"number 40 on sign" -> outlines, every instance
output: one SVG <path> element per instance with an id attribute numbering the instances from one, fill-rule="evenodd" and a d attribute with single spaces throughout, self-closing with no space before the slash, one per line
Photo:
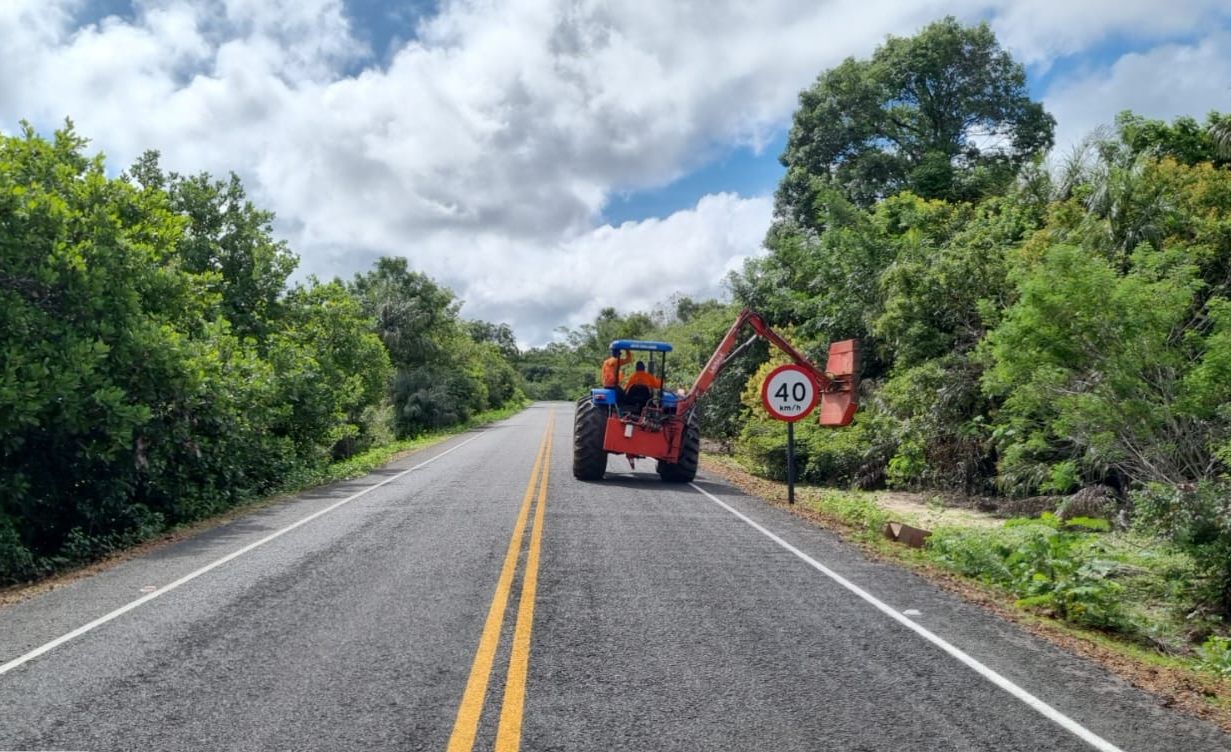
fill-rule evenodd
<path id="1" fill-rule="evenodd" d="M 803 419 L 815 408 L 819 396 L 817 387 L 811 375 L 802 367 L 792 364 L 777 367 L 768 375 L 762 386 L 762 400 L 765 407 L 772 417 L 789 422 L 793 422 Z"/>

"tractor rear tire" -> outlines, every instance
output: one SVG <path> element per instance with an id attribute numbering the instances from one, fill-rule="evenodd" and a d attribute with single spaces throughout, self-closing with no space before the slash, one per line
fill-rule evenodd
<path id="1" fill-rule="evenodd" d="M 700 448 L 700 425 L 693 417 L 686 426 L 682 445 L 677 463 L 670 463 L 658 460 L 658 472 L 662 480 L 666 482 L 686 483 L 694 480 L 698 469 Z"/>
<path id="2" fill-rule="evenodd" d="M 578 401 L 575 414 L 573 452 L 573 474 L 576 479 L 589 481 L 602 479 L 607 466 L 607 454 L 603 448 L 608 412 L 606 408 L 595 405 L 590 396 Z"/>

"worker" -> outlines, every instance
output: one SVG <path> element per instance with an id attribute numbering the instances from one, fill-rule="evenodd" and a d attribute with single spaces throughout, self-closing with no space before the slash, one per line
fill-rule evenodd
<path id="1" fill-rule="evenodd" d="M 617 390 L 617 396 L 622 398 L 623 392 L 620 383 L 620 369 L 632 361 L 632 352 L 623 350 L 624 354 L 621 358 L 619 348 L 613 347 L 609 358 L 605 359 L 602 365 L 602 388 L 613 388 Z"/>
<path id="2" fill-rule="evenodd" d="M 630 390 L 635 386 L 643 386 L 651 390 L 662 388 L 662 381 L 652 374 L 646 371 L 646 364 L 642 361 L 638 361 L 635 366 L 635 371 L 630 376 L 624 386 L 626 392 Z"/>
<path id="3" fill-rule="evenodd" d="M 634 411 L 639 413 L 652 396 L 652 390 L 661 388 L 662 382 L 659 378 L 647 372 L 644 362 L 638 361 L 635 366 L 635 371 L 630 376 L 624 386 L 624 404 Z"/>

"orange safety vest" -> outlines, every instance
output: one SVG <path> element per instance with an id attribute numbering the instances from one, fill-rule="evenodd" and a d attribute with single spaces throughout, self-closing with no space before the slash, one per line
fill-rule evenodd
<path id="1" fill-rule="evenodd" d="M 618 359 L 614 356 L 607 358 L 602 365 L 602 384 L 604 388 L 614 388 L 619 386 L 619 369 L 624 365 L 628 364 L 632 359 L 632 353 L 627 351 L 624 356 Z"/>
<path id="2" fill-rule="evenodd" d="M 662 381 L 656 377 L 644 371 L 638 371 L 631 374 L 625 385 L 625 390 L 628 391 L 633 387 L 639 385 L 643 385 L 653 389 L 659 389 L 662 385 Z"/>

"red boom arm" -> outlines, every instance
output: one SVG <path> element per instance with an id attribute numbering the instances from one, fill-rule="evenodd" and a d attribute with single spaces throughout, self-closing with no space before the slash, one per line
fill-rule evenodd
<path id="1" fill-rule="evenodd" d="M 784 352 L 798 365 L 804 368 L 812 375 L 821 394 L 820 425 L 843 426 L 850 424 L 856 409 L 856 371 L 858 352 L 858 340 L 847 340 L 831 343 L 826 371 L 821 371 L 793 346 L 770 328 L 760 314 L 745 308 L 741 312 L 686 395 L 680 401 L 677 409 L 681 413 L 691 409 L 698 399 L 708 391 L 719 374 L 757 336 L 765 338 Z M 736 343 L 742 328 L 749 323 L 755 332 L 754 337 L 737 348 Z"/>

